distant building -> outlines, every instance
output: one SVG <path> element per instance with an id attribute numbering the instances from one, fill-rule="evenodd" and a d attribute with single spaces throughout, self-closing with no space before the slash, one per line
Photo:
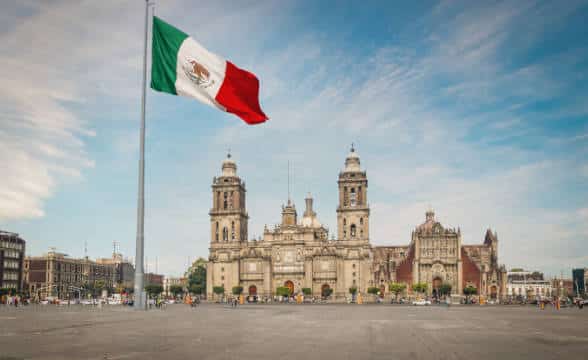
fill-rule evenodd
<path id="1" fill-rule="evenodd" d="M 187 285 L 188 283 L 187 278 L 181 277 L 165 277 L 163 285 L 164 289 L 164 293 L 169 296 L 170 295 L 171 295 L 170 291 L 170 287 L 176 285 L 181 286 L 184 291 L 188 290 L 187 289 Z"/>
<path id="2" fill-rule="evenodd" d="M 23 291 L 24 275 L 25 242 L 18 234 L 4 231 L 0 231 L 0 288 L 6 288 L 13 289 L 18 292 Z"/>
<path id="3" fill-rule="evenodd" d="M 582 296 L 586 294 L 586 290 L 588 282 L 588 268 L 578 268 L 572 270 L 572 277 L 574 289 L 574 293 L 578 296 Z"/>
<path id="4" fill-rule="evenodd" d="M 132 289 L 134 286 L 134 279 L 135 269 L 132 263 L 127 259 L 123 258 L 122 254 L 117 253 L 113 253 L 112 258 L 105 258 L 97 259 L 96 262 L 100 264 L 105 264 L 113 266 L 115 270 L 114 280 L 115 286 L 120 287 L 126 289 Z"/>
<path id="5" fill-rule="evenodd" d="M 101 283 L 106 288 L 112 289 L 116 284 L 116 267 L 111 264 L 98 263 L 87 258 L 71 258 L 67 254 L 51 251 L 46 254 L 36 257 L 27 257 L 25 260 L 25 279 L 29 293 L 34 297 L 43 298 L 50 296 L 61 298 L 73 298 L 80 297 Z"/>
<path id="6" fill-rule="evenodd" d="M 522 297 L 526 299 L 533 299 L 537 298 L 550 297 L 555 294 L 553 290 L 552 282 L 544 279 L 544 274 L 539 272 L 519 271 L 512 271 L 507 273 L 507 296 L 512 297 Z"/>
<path id="7" fill-rule="evenodd" d="M 566 279 L 556 278 L 551 280 L 553 292 L 552 294 L 555 296 L 564 297 L 573 296 L 574 292 L 573 279 Z"/>
<path id="8" fill-rule="evenodd" d="M 159 285 L 163 286 L 164 284 L 164 275 L 152 273 L 145 273 L 144 276 L 144 284 L 145 286 L 152 285 Z"/>

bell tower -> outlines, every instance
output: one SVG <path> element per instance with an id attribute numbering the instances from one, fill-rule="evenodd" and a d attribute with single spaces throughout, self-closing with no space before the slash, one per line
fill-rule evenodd
<path id="1" fill-rule="evenodd" d="M 247 241 L 248 227 L 248 215 L 246 209 L 246 195 L 245 184 L 237 175 L 237 167 L 229 152 L 226 159 L 222 162 L 222 173 L 220 177 L 214 177 L 212 187 L 212 207 L 209 213 L 211 224 L 211 236 L 210 241 L 212 246 L 224 244 L 237 244 L 243 241 Z"/>
<path id="2" fill-rule="evenodd" d="M 339 193 L 339 203 L 337 210 L 338 240 L 350 241 L 369 241 L 369 208 L 367 200 L 367 190 L 368 184 L 366 172 L 361 170 L 360 165 L 360 159 L 352 143 L 350 152 L 345 161 L 345 168 L 339 175 L 338 183 Z"/>

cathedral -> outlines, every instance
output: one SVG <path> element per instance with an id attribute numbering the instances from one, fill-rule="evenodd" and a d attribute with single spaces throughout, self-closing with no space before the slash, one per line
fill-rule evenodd
<path id="1" fill-rule="evenodd" d="M 210 252 L 207 270 L 207 296 L 213 298 L 213 287 L 222 286 L 229 295 L 233 286 L 242 286 L 246 296 L 273 296 L 278 287 L 288 287 L 293 295 L 307 288 L 315 296 L 331 292 L 334 299 L 343 299 L 349 296 L 349 288 L 356 287 L 359 293 L 366 293 L 369 287 L 378 287 L 384 296 L 389 295 L 388 285 L 392 282 L 405 283 L 410 294 L 412 283 L 427 283 L 427 294 L 436 296 L 442 284 L 450 284 L 452 295 L 461 295 L 465 286 L 474 286 L 480 294 L 494 299 L 505 295 L 506 273 L 504 267 L 498 265 L 497 233 L 488 230 L 481 245 L 462 245 L 460 229 L 447 228 L 436 221 L 433 210 L 427 211 L 425 221 L 412 231 L 409 244 L 405 246 L 371 246 L 369 228 L 370 211 L 367 199 L 368 182 L 366 172 L 361 169 L 359 157 L 353 146 L 338 177 L 339 202 L 337 209 L 337 236 L 329 239 L 328 229 L 321 223 L 313 209 L 313 200 L 310 194 L 305 198 L 305 208 L 301 218 L 290 198 L 282 208 L 281 223 L 271 228 L 266 225 L 262 238 L 249 240 L 245 183 L 237 176 L 237 165 L 229 154 L 222 164 L 222 175 L 214 178 L 212 186 L 212 207 L 210 211 Z"/>

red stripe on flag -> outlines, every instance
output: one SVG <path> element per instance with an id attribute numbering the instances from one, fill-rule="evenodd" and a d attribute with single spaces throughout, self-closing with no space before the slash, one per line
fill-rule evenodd
<path id="1" fill-rule="evenodd" d="M 259 81 L 255 75 L 239 68 L 227 60 L 226 72 L 224 80 L 215 99 L 219 103 L 226 108 L 227 112 L 235 114 L 249 124 L 256 124 L 265 122 L 268 119 L 261 109 L 259 102 Z"/>

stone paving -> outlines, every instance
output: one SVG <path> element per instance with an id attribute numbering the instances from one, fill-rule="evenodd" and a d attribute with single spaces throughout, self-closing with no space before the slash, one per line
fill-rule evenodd
<path id="1" fill-rule="evenodd" d="M 559 311 L 548 308 L 543 311 L 531 306 L 441 306 L 421 307 L 385 305 L 330 304 L 318 305 L 244 305 L 235 309 L 221 304 L 204 304 L 195 309 L 182 305 L 170 305 L 164 310 L 138 312 L 123 306 L 107 306 L 100 308 L 77 306 L 31 306 L 17 309 L 0 306 L 0 359 L 298 359 L 577 359 L 588 358 L 588 309 L 566 308 Z"/>

